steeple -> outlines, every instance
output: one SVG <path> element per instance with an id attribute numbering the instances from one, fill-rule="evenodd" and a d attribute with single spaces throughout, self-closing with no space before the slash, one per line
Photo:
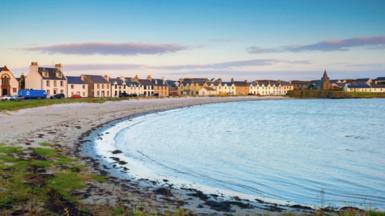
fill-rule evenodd
<path id="1" fill-rule="evenodd" d="M 332 89 L 332 88 L 331 84 L 330 79 L 327 74 L 327 72 L 325 69 L 323 75 L 321 79 L 321 84 L 320 89 L 323 90 L 327 90 Z"/>
<path id="2" fill-rule="evenodd" d="M 322 78 L 322 80 L 326 80 L 330 78 L 328 77 L 326 69 L 325 68 Z"/>

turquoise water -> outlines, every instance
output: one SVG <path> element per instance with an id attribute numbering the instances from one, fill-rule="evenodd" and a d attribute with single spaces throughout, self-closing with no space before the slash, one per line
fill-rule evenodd
<path id="1" fill-rule="evenodd" d="M 385 209 L 385 99 L 358 99 L 356 100 L 271 100 L 215 104 L 199 106 L 146 115 L 122 122 L 106 130 L 103 140 L 96 141 L 95 148 L 99 154 L 108 155 L 111 149 L 118 149 L 124 151 L 119 157 L 128 162 L 125 166 L 130 169 L 127 175 L 156 180 L 168 179 L 172 184 L 196 187 L 206 191 L 283 203 L 294 203 L 315 206 L 352 206 Z"/>

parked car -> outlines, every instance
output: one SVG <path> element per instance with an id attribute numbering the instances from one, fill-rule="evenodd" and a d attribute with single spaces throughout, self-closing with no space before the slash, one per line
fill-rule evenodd
<path id="1" fill-rule="evenodd" d="M 79 95 L 72 95 L 71 98 L 76 99 L 80 99 L 82 97 Z"/>
<path id="2" fill-rule="evenodd" d="M 121 93 L 120 92 L 119 97 L 128 97 L 129 95 L 125 92 Z"/>
<path id="3" fill-rule="evenodd" d="M 58 93 L 60 94 L 56 94 L 50 97 L 52 99 L 61 99 L 65 98 L 65 95 L 62 93 Z"/>
<path id="4" fill-rule="evenodd" d="M 11 98 L 11 96 L 2 96 L 1 98 L 0 96 L 0 100 L 10 100 Z"/>
<path id="5" fill-rule="evenodd" d="M 22 89 L 18 91 L 18 97 L 20 97 L 26 99 L 45 99 L 47 96 L 45 90 L 41 90 L 27 89 Z"/>
<path id="6" fill-rule="evenodd" d="M 23 100 L 24 98 L 17 95 L 13 95 L 15 96 L 11 96 L 10 99 L 11 100 L 13 101 L 18 100 Z"/>

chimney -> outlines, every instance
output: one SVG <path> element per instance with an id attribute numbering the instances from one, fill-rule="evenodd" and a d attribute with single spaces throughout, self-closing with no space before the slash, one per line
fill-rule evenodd
<path id="1" fill-rule="evenodd" d="M 104 79 L 107 79 L 105 80 L 110 81 L 110 79 L 108 75 L 106 75 L 108 74 L 104 75 Z"/>
<path id="2" fill-rule="evenodd" d="M 61 71 L 62 69 L 62 64 L 55 64 L 55 68 Z"/>
<path id="3" fill-rule="evenodd" d="M 33 61 L 32 63 L 31 61 L 30 67 L 30 71 L 38 72 L 38 62 Z"/>
<path id="4" fill-rule="evenodd" d="M 234 78 L 231 78 L 231 83 L 235 82 L 234 81 Z"/>
<path id="5" fill-rule="evenodd" d="M 134 81 L 138 81 L 139 79 L 138 75 L 135 75 L 133 79 Z"/>
<path id="6" fill-rule="evenodd" d="M 80 75 L 80 78 L 84 83 L 85 79 L 85 75 Z"/>
<path id="7" fill-rule="evenodd" d="M 149 75 L 148 74 L 147 79 L 151 81 L 152 79 L 151 75 Z"/>

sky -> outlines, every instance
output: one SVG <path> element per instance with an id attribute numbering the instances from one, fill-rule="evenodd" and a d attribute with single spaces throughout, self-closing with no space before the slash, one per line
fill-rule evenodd
<path id="1" fill-rule="evenodd" d="M 183 0 L 111 0 L 107 1 L 47 0 L 0 0 L 0 65 L 5 65 L 18 76 L 22 73 L 27 74 L 30 61 L 36 61 L 42 66 L 52 66 L 56 63 L 62 63 L 65 75 L 96 74 L 108 74 L 113 77 L 120 76 L 146 76 L 150 74 L 154 77 L 174 79 L 182 77 L 201 77 L 243 80 L 269 79 L 292 80 L 319 79 L 326 68 L 331 78 L 360 78 L 385 76 L 385 1 L 381 0 Z"/>

